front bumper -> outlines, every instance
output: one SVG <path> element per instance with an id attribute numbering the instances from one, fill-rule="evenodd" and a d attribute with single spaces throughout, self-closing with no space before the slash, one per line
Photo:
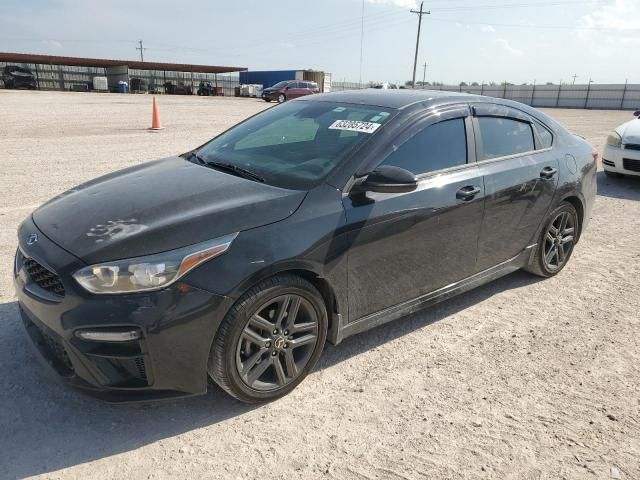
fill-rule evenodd
<path id="1" fill-rule="evenodd" d="M 631 175 L 640 176 L 640 150 L 629 148 L 624 144 L 623 147 L 614 147 L 610 145 L 606 145 L 603 152 L 602 161 L 603 169 L 607 171 L 614 172 L 626 175 Z"/>
<path id="2" fill-rule="evenodd" d="M 160 291 L 126 295 L 92 295 L 85 292 L 70 276 L 82 263 L 38 232 L 38 242 L 28 246 L 22 240 L 37 230 L 31 221 L 27 221 L 20 227 L 19 236 L 21 242 L 14 272 L 14 281 L 22 319 L 31 340 L 40 356 L 64 382 L 105 400 L 113 402 L 137 401 L 199 394 L 207 391 L 207 369 L 210 347 L 220 322 L 232 304 L 232 299 L 192 287 L 186 283 L 178 283 Z M 54 295 L 39 286 L 21 266 L 21 255 L 29 258 L 58 276 L 64 287 L 64 295 Z M 75 334 L 77 330 L 103 330 L 115 327 L 136 329 L 142 334 L 139 339 L 122 342 L 90 341 L 80 339 Z"/>

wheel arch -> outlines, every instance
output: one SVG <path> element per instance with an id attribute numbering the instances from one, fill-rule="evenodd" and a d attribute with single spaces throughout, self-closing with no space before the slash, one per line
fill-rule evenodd
<path id="1" fill-rule="evenodd" d="M 579 226 L 578 231 L 577 242 L 580 238 L 582 233 L 582 227 L 584 223 L 585 208 L 583 200 L 580 198 L 579 194 L 573 192 L 567 194 L 561 198 L 560 204 L 562 202 L 567 202 L 571 204 L 576 210 L 578 214 L 578 222 Z"/>
<path id="2" fill-rule="evenodd" d="M 306 262 L 287 262 L 287 263 L 272 265 L 257 272 L 241 283 L 233 292 L 233 298 L 238 299 L 246 292 L 259 283 L 276 275 L 287 274 L 295 275 L 306 280 L 314 286 L 320 293 L 324 301 L 328 319 L 328 331 L 327 338 L 330 343 L 335 344 L 340 341 L 340 333 L 342 329 L 342 322 L 343 314 L 342 310 L 346 310 L 346 304 L 336 294 L 336 287 L 323 275 L 319 266 Z"/>

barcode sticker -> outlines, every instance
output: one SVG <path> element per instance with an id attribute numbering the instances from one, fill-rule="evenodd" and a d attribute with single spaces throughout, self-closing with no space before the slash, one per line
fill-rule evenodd
<path id="1" fill-rule="evenodd" d="M 341 120 L 336 120 L 328 129 L 334 129 L 352 131 L 366 133 L 371 134 L 375 132 L 381 125 L 380 123 L 376 123 L 363 121 Z"/>

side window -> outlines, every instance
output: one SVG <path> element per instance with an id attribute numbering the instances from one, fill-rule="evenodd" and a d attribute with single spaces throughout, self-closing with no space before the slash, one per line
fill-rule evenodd
<path id="1" fill-rule="evenodd" d="M 499 117 L 477 117 L 479 126 L 482 149 L 480 153 L 479 160 L 483 160 L 527 152 L 534 150 L 534 139 L 531 124 L 527 122 L 509 118 Z"/>
<path id="2" fill-rule="evenodd" d="M 538 143 L 535 148 L 540 149 L 551 148 L 553 141 L 553 136 L 551 132 L 545 127 L 537 122 L 534 122 L 533 124 L 538 136 Z"/>
<path id="3" fill-rule="evenodd" d="M 396 166 L 408 170 L 417 175 L 455 166 L 467 164 L 467 144 L 465 124 L 463 117 L 437 123 L 429 126 L 420 131 L 401 145 L 384 160 L 383 164 Z"/>

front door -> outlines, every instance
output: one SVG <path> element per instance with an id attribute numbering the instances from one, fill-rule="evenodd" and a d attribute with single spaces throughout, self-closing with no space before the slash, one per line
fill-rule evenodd
<path id="1" fill-rule="evenodd" d="M 348 228 L 352 230 L 350 239 L 351 245 L 348 256 L 349 322 L 367 315 L 415 298 L 472 275 L 476 260 L 477 239 L 481 223 L 484 205 L 484 189 L 482 176 L 475 164 L 471 123 L 466 106 L 439 113 L 437 118 L 429 117 L 409 127 L 389 149 L 389 153 L 380 163 L 404 168 L 419 176 L 419 185 L 416 191 L 401 194 L 367 193 L 366 197 L 345 196 L 344 201 Z"/>

